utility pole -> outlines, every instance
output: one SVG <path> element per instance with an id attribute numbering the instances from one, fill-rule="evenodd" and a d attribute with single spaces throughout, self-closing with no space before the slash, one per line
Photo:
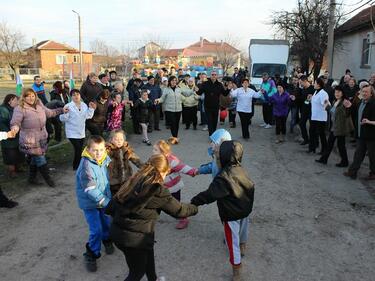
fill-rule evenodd
<path id="1" fill-rule="evenodd" d="M 82 31 L 81 22 L 81 18 L 79 13 L 73 10 L 71 11 L 76 14 L 77 14 L 78 18 L 79 37 L 79 44 L 80 62 L 80 80 L 82 83 L 83 79 L 83 62 L 82 45 Z"/>
<path id="2" fill-rule="evenodd" d="M 334 43 L 334 35 L 335 19 L 335 15 L 336 5 L 335 0 L 330 0 L 330 4 L 329 9 L 330 12 L 329 17 L 329 25 L 328 34 L 327 53 L 327 57 L 328 67 L 329 77 L 327 78 L 332 78 L 333 64 Z"/>
<path id="3" fill-rule="evenodd" d="M 288 33 L 288 29 L 289 28 L 285 27 L 285 38 L 283 39 L 288 40 L 289 34 Z M 289 12 L 286 12 L 286 24 L 289 25 Z"/>

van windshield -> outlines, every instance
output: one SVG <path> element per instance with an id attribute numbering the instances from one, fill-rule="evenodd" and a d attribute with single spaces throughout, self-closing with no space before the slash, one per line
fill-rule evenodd
<path id="1" fill-rule="evenodd" d="M 261 78 L 263 73 L 267 73 L 272 77 L 276 74 L 280 74 L 281 76 L 285 76 L 286 72 L 286 65 L 284 64 L 253 64 L 252 74 L 251 77 L 257 78 Z"/>

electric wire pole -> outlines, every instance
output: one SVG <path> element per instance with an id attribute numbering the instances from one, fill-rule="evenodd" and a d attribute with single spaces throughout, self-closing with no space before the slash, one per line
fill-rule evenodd
<path id="1" fill-rule="evenodd" d="M 329 16 L 328 40 L 327 45 L 327 57 L 329 77 L 327 78 L 332 78 L 333 64 L 334 43 L 334 37 L 335 17 L 336 5 L 335 0 L 330 0 L 329 11 L 330 11 Z"/>
<path id="2" fill-rule="evenodd" d="M 79 37 L 79 45 L 80 63 L 80 80 L 82 83 L 83 79 L 83 62 L 82 45 L 82 31 L 81 22 L 81 18 L 79 13 L 73 10 L 71 11 L 76 14 L 77 14 L 78 18 Z"/>

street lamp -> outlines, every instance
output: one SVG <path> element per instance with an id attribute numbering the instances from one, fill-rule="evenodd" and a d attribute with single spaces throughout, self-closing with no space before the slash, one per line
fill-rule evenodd
<path id="1" fill-rule="evenodd" d="M 81 19 L 80 14 L 74 10 L 71 11 L 76 14 L 77 14 L 78 18 L 79 36 L 79 44 L 80 62 L 80 80 L 83 81 L 83 63 L 82 46 L 82 36 Z"/>

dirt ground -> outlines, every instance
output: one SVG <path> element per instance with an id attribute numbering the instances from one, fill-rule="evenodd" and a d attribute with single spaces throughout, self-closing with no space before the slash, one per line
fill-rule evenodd
<path id="1" fill-rule="evenodd" d="M 268 130 L 257 127 L 260 122 L 260 108 L 256 108 L 257 113 L 251 129 L 251 140 L 243 143 L 245 151 L 243 163 L 256 185 L 255 203 L 252 215 L 247 254 L 243 261 L 244 271 L 244 280 L 291 281 L 327 280 L 332 281 L 373 281 L 375 274 L 375 210 L 374 183 L 366 183 L 360 180 L 351 180 L 342 176 L 343 170 L 333 166 L 338 160 L 337 154 L 332 155 L 326 167 L 313 162 L 316 157 L 305 154 L 305 149 L 293 141 L 293 136 L 288 136 L 288 142 L 280 145 L 275 144 L 274 129 Z M 31 187 L 24 193 L 16 197 L 21 206 L 11 210 L 0 209 L 0 280 L 123 280 L 128 271 L 122 253 L 118 250 L 111 256 L 103 254 L 98 262 L 98 273 L 86 273 L 82 255 L 87 237 L 87 228 L 82 212 L 77 206 L 75 195 L 74 174 L 70 167 L 55 167 L 53 174 L 59 185 L 53 189 L 45 186 Z M 186 230 L 175 230 L 176 220 L 163 214 L 157 226 L 155 250 L 156 254 L 157 272 L 169 281 L 193 281 L 200 280 L 211 281 L 230 280 L 231 270 L 226 249 L 223 243 L 223 228 L 218 217 L 216 204 L 200 207 L 199 214 L 191 219 L 191 223 Z M 172 148 L 186 163 L 196 166 L 209 161 L 207 154 L 207 132 L 186 130 L 180 129 L 181 144 Z M 183 201 L 189 201 L 196 193 L 207 188 L 212 177 L 202 175 L 195 178 L 184 177 Z M 142 144 L 140 136 L 130 136 L 129 141 L 144 160 L 151 154 L 151 148 Z M 162 125 L 163 131 L 150 134 L 152 141 L 168 137 L 169 133 Z M 240 138 L 240 128 L 231 129 L 233 138 Z M 361 170 L 361 177 L 369 173 L 366 163 Z"/>

